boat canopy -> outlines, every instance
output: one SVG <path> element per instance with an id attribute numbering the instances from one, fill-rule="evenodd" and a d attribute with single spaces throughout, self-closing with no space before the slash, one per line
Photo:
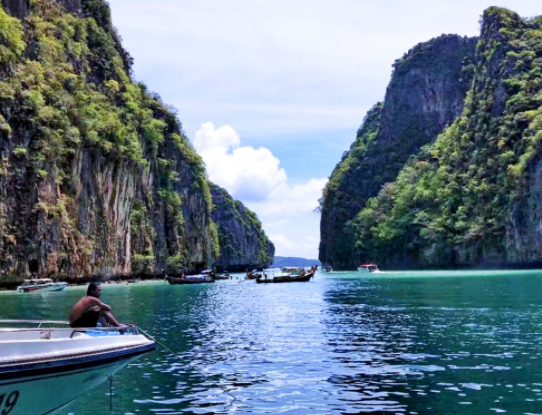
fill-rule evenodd
<path id="1" fill-rule="evenodd" d="M 25 279 L 24 282 L 27 283 L 34 283 L 38 284 L 43 283 L 49 283 L 53 282 L 53 280 L 49 278 L 39 278 L 37 279 Z"/>

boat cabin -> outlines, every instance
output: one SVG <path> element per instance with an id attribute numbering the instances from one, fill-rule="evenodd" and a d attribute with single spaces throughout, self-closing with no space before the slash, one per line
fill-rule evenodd
<path id="1" fill-rule="evenodd" d="M 49 284 L 54 282 L 52 279 L 48 278 L 40 278 L 36 279 L 25 279 L 23 283 L 20 287 L 31 286 L 38 285 Z"/>
<path id="2" fill-rule="evenodd" d="M 378 266 L 375 264 L 369 263 L 371 264 L 362 264 L 358 267 L 358 271 L 363 272 L 374 272 L 378 271 Z"/>

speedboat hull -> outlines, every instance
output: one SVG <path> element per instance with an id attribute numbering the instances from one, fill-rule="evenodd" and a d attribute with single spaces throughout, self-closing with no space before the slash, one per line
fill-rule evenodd
<path id="1" fill-rule="evenodd" d="M 117 331 L 94 329 L 66 329 L 42 328 L 40 329 L 0 329 L 0 414 L 21 415 L 29 414 L 36 415 L 54 414 L 62 408 L 107 380 L 115 373 L 140 355 L 155 349 L 155 343 L 132 328 L 132 333 L 121 334 Z"/>
<path id="2" fill-rule="evenodd" d="M 0 409 L 13 415 L 26 415 L 30 414 L 37 415 L 53 414 L 63 408 L 106 381 L 118 371 L 137 357 L 132 357 L 107 364 L 101 363 L 95 366 L 76 368 L 66 371 L 48 373 L 44 372 L 29 375 L 0 381 L 0 397 L 4 395 L 4 402 L 0 405 Z"/>
<path id="3" fill-rule="evenodd" d="M 357 268 L 358 272 L 365 273 L 371 273 L 378 272 L 379 270 L 377 265 L 373 264 L 364 264 L 366 265 L 361 265 Z"/>
<path id="4" fill-rule="evenodd" d="M 23 293 L 38 293 L 55 292 L 64 290 L 68 285 L 68 283 L 54 283 L 50 284 L 40 284 L 25 286 L 21 286 L 17 288 L 17 291 Z"/>

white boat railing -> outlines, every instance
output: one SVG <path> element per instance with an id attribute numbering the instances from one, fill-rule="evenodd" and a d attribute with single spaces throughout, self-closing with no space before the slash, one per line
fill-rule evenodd
<path id="1" fill-rule="evenodd" d="M 64 325 L 69 326 L 69 322 L 65 321 L 45 320 L 12 320 L 8 319 L 6 320 L 0 320 L 0 325 L 9 324 L 37 324 L 39 329 L 43 324 L 61 325 Z"/>
<path id="2" fill-rule="evenodd" d="M 29 331 L 42 329 L 42 325 L 57 325 L 68 326 L 64 328 L 50 327 L 45 328 L 49 330 L 68 331 L 72 331 L 70 338 L 79 332 L 83 333 L 90 330 L 95 331 L 117 331 L 122 330 L 122 332 L 136 335 L 139 334 L 138 326 L 132 325 L 128 325 L 121 328 L 113 326 L 111 327 L 99 327 L 77 328 L 70 327 L 70 323 L 66 321 L 44 320 L 9 320 L 0 320 L 0 326 L 10 324 L 33 324 L 38 326 L 36 327 L 25 328 L 23 327 L 14 327 L 4 328 L 0 327 L 0 332 L 11 331 Z"/>

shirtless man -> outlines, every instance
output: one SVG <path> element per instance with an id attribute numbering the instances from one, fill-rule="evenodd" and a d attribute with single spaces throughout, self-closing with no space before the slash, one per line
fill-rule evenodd
<path id="1" fill-rule="evenodd" d="M 119 323 L 111 313 L 112 309 L 110 306 L 100 301 L 99 298 L 101 294 L 101 287 L 99 283 L 90 283 L 87 290 L 87 295 L 80 300 L 74 305 L 69 318 L 70 326 L 76 328 L 81 328 L 96 327 L 99 320 L 105 321 L 106 325 L 109 325 L 117 327 L 126 327 Z"/>

